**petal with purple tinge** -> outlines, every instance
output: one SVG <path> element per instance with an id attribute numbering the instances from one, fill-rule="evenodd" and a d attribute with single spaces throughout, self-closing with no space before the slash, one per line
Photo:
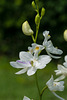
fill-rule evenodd
<path id="1" fill-rule="evenodd" d="M 27 68 L 23 69 L 15 73 L 16 74 L 22 74 L 26 72 L 27 70 Z"/>

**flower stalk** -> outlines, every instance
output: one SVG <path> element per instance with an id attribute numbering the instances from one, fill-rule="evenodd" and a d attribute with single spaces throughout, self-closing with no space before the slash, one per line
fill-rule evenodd
<path id="1" fill-rule="evenodd" d="M 35 79 L 38 91 L 39 97 L 40 100 L 41 100 L 40 97 L 41 99 L 40 95 L 40 91 L 38 82 L 37 73 L 36 71 L 35 75 Z"/>
<path id="2" fill-rule="evenodd" d="M 46 85 L 42 90 L 40 94 L 40 97 L 41 99 L 44 92 L 48 87 Z"/>
<path id="3" fill-rule="evenodd" d="M 42 69 L 46 67 L 46 66 L 52 59 L 52 58 L 56 59 L 60 58 L 60 56 L 63 52 L 63 51 L 53 46 L 53 44 L 51 40 L 49 40 L 51 36 L 49 35 L 49 31 L 47 31 L 47 30 L 43 32 L 44 40 L 42 44 L 43 45 L 40 45 L 36 43 L 39 31 L 40 23 L 41 20 L 45 13 L 45 9 L 46 8 L 42 7 L 41 12 L 41 14 L 39 14 L 39 0 L 34 0 L 36 1 L 32 1 L 32 6 L 36 12 L 35 21 L 36 28 L 35 37 L 34 34 L 33 36 L 34 32 L 31 28 L 28 22 L 29 21 L 25 21 L 22 25 L 22 30 L 25 35 L 30 36 L 32 37 L 33 43 L 32 42 L 31 47 L 29 46 L 28 48 L 28 52 L 24 51 L 22 51 L 19 53 L 19 57 L 20 59 L 16 61 L 11 61 L 10 64 L 12 67 L 20 69 L 18 68 L 22 69 L 14 74 L 20 74 L 27 73 L 28 76 L 34 75 L 35 73 L 35 80 L 38 91 L 39 96 L 39 100 L 42 100 L 42 98 L 44 91 L 48 88 L 55 96 L 61 100 L 66 100 L 56 94 L 55 91 L 63 91 L 64 89 L 64 81 L 59 81 L 63 79 L 67 76 L 67 54 L 65 57 L 65 63 L 64 61 L 63 65 L 58 65 L 58 69 L 56 71 L 55 69 L 56 75 L 61 75 L 61 76 L 54 80 L 53 75 L 51 77 L 47 82 L 45 87 L 40 91 L 39 85 L 38 81 L 37 72 L 38 69 Z M 40 55 L 40 54 L 42 50 L 46 50 L 46 51 L 48 55 Z M 34 100 L 29 98 L 25 96 L 24 96 L 23 100 Z M 67 38 L 67 29 L 64 33 L 64 36 L 66 36 L 65 39 Z M 60 55 L 58 56 L 54 56 L 54 54 L 56 55 Z"/>

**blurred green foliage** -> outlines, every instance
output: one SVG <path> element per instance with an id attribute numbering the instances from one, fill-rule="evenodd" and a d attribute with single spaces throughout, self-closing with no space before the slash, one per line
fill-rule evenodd
<path id="1" fill-rule="evenodd" d="M 27 47 L 31 45 L 32 41 L 31 37 L 25 36 L 22 32 L 21 26 L 24 21 L 27 20 L 30 24 L 33 30 L 35 30 L 35 25 L 34 20 L 36 13 L 35 14 L 34 10 L 31 5 L 32 0 L 0 0 L 0 54 L 4 54 L 8 56 L 17 56 L 19 51 L 23 50 L 27 50 Z M 41 22 L 39 33 L 39 35 L 37 43 L 42 43 L 43 39 L 42 32 L 45 30 L 49 30 L 50 32 L 51 38 L 54 44 L 54 46 L 57 46 L 64 51 L 64 56 L 67 52 L 67 41 L 66 43 L 63 37 L 63 33 L 66 28 L 67 30 L 67 0 L 40 0 L 39 6 L 41 11 L 41 7 L 44 7 L 46 10 L 45 16 L 43 18 Z"/>
<path id="2" fill-rule="evenodd" d="M 37 97 L 39 97 L 36 85 L 35 79 L 35 75 L 29 77 L 26 73 L 21 75 L 19 75 L 13 74 L 19 70 L 17 69 L 15 69 L 11 66 L 10 65 L 8 62 L 10 62 L 12 60 L 16 60 L 17 58 L 14 59 L 13 57 L 13 59 L 9 58 L 9 59 L 5 56 L 1 56 L 0 59 L 0 100 L 23 100 L 24 95 L 25 96 L 29 96 L 28 97 L 33 99 L 35 100 L 39 100 L 39 98 Z M 54 75 L 54 78 L 56 78 L 54 71 L 56 68 L 56 64 L 54 62 L 50 62 L 52 63 L 49 63 L 45 69 L 38 70 L 38 79 L 40 90 L 45 86 L 46 82 L 50 79 L 51 75 Z M 48 90 L 50 89 L 46 89 L 43 95 L 43 100 L 60 100 L 54 96 L 51 91 Z M 57 94 L 64 98 L 66 99 L 64 100 L 67 100 L 67 83 L 66 85 L 67 81 L 67 77 L 65 80 L 65 87 L 64 91 L 60 92 L 57 92 Z"/>

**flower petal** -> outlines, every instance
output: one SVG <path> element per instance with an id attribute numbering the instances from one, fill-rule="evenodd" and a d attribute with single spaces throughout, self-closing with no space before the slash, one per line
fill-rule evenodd
<path id="1" fill-rule="evenodd" d="M 65 99 L 59 96 L 54 92 L 52 92 L 55 96 L 61 100 L 65 100 Z"/>
<path id="2" fill-rule="evenodd" d="M 63 64 L 67 69 L 67 62 L 64 62 Z"/>
<path id="3" fill-rule="evenodd" d="M 37 57 L 40 52 L 41 51 L 45 48 L 41 45 L 34 43 L 32 43 L 32 47 L 34 54 L 35 57 Z"/>
<path id="4" fill-rule="evenodd" d="M 32 74 L 36 74 L 35 73 L 37 69 L 36 69 L 33 67 L 32 67 L 28 69 L 27 74 L 29 76 L 34 75 Z"/>
<path id="5" fill-rule="evenodd" d="M 27 70 L 27 68 L 25 68 L 15 73 L 16 74 L 22 74 L 26 72 Z"/>
<path id="6" fill-rule="evenodd" d="M 45 67 L 47 63 L 48 64 L 51 60 L 51 57 L 47 55 L 41 55 L 43 56 L 39 56 L 38 63 L 39 63 L 36 67 L 37 69 L 41 69 Z"/>
<path id="7" fill-rule="evenodd" d="M 30 98 L 29 98 L 25 96 L 24 96 L 23 100 L 30 100 Z"/>
<path id="8" fill-rule="evenodd" d="M 65 57 L 65 61 L 67 62 L 67 54 Z"/>
<path id="9" fill-rule="evenodd" d="M 28 47 L 29 52 L 32 54 L 33 54 L 33 48 L 32 47 Z"/>
<path id="10" fill-rule="evenodd" d="M 22 66 L 16 62 L 12 61 L 11 63 L 10 61 L 10 65 L 15 68 L 24 68 L 24 66 Z"/>
<path id="11" fill-rule="evenodd" d="M 65 75 L 61 75 L 61 76 L 55 79 L 54 81 L 56 81 L 56 82 L 64 79 L 65 77 Z"/>
<path id="12" fill-rule="evenodd" d="M 43 32 L 43 36 L 44 36 L 46 41 L 50 38 L 49 31 L 48 32 L 47 30 Z"/>
<path id="13" fill-rule="evenodd" d="M 54 71 L 56 72 L 56 75 L 64 74 L 63 73 L 65 69 L 64 66 L 63 66 L 59 64 L 58 64 L 57 68 L 59 69 Z"/>
<path id="14" fill-rule="evenodd" d="M 63 53 L 63 51 L 54 47 L 51 40 L 50 39 L 47 43 L 46 50 L 51 53 L 54 54 L 59 54 L 59 55 Z"/>
<path id="15" fill-rule="evenodd" d="M 53 90 L 56 91 L 63 91 L 64 90 L 64 86 L 62 85 L 64 85 L 64 81 L 58 81 L 60 82 L 54 81 L 54 85 L 55 85 Z"/>
<path id="16" fill-rule="evenodd" d="M 29 52 L 25 52 L 23 51 L 19 53 L 19 56 L 21 60 L 27 62 L 25 61 L 30 61 L 31 58 L 33 58 L 32 54 Z"/>
<path id="17" fill-rule="evenodd" d="M 47 54 L 51 57 L 57 59 L 62 57 L 59 56 L 55 56 L 51 54 L 47 51 Z"/>
<path id="18" fill-rule="evenodd" d="M 64 81 L 59 81 L 61 82 L 54 81 L 53 76 L 51 76 L 51 77 L 46 84 L 48 87 L 50 91 L 63 91 L 64 89 L 64 85 L 63 87 Z"/>
<path id="19" fill-rule="evenodd" d="M 67 68 L 67 54 L 64 59 L 66 61 L 62 64 Z"/>
<path id="20" fill-rule="evenodd" d="M 26 67 L 30 67 L 31 65 L 29 61 L 28 62 L 24 62 L 20 60 L 15 61 L 18 62 L 16 63 L 22 66 L 25 66 L 22 68 Z"/>
<path id="21" fill-rule="evenodd" d="M 51 90 L 52 92 L 53 88 L 53 81 L 54 83 L 53 74 L 50 79 L 47 81 L 46 85 L 48 86 L 49 90 Z"/>

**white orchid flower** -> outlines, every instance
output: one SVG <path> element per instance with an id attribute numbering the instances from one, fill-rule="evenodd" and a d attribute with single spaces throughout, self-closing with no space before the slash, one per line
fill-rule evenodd
<path id="1" fill-rule="evenodd" d="M 64 86 L 62 85 L 64 85 L 64 81 L 59 81 L 61 82 L 55 81 L 54 82 L 53 76 L 53 74 L 46 84 L 51 92 L 58 98 L 61 100 L 66 100 L 56 94 L 55 92 L 58 91 L 63 91 L 64 90 Z"/>
<path id="2" fill-rule="evenodd" d="M 39 56 L 35 57 L 37 56 L 33 56 L 30 52 L 27 52 L 23 51 L 19 53 L 19 56 L 20 60 L 15 61 L 17 62 L 12 61 L 14 62 L 10 62 L 10 65 L 14 67 L 15 68 L 23 68 L 18 72 L 15 74 L 22 74 L 26 72 L 27 70 L 27 75 L 30 76 L 34 74 L 36 74 L 34 73 L 38 70 L 36 69 L 42 69 L 46 67 L 46 63 L 47 64 L 51 61 L 51 57 L 47 55 L 43 55 Z"/>
<path id="3" fill-rule="evenodd" d="M 33 55 L 34 53 L 34 56 L 38 56 L 38 54 L 45 48 L 43 46 L 35 43 L 32 43 L 32 47 L 28 47 L 29 53 L 30 51 Z"/>
<path id="4" fill-rule="evenodd" d="M 57 69 L 56 71 L 55 69 L 56 75 L 62 75 L 58 78 L 57 79 L 57 80 L 61 80 L 65 78 L 67 75 L 67 54 L 65 57 L 65 63 L 64 61 L 63 65 L 58 64 Z"/>
<path id="5" fill-rule="evenodd" d="M 26 96 L 24 96 L 23 100 L 34 100 L 32 99 L 31 99 Z"/>
<path id="6" fill-rule="evenodd" d="M 66 76 L 67 76 L 67 68 L 62 65 L 58 64 L 58 67 L 57 65 L 58 70 L 55 70 L 56 74 L 57 75 L 61 75 L 62 74 Z"/>
<path id="7" fill-rule="evenodd" d="M 45 49 L 48 54 L 49 55 L 53 58 L 60 58 L 60 56 L 55 56 L 51 54 L 56 54 L 60 55 L 64 52 L 62 50 L 58 49 L 55 47 L 53 45 L 51 40 L 47 40 L 50 39 L 49 31 L 45 31 L 44 30 L 43 35 L 45 38 L 43 42 L 43 45 Z"/>

